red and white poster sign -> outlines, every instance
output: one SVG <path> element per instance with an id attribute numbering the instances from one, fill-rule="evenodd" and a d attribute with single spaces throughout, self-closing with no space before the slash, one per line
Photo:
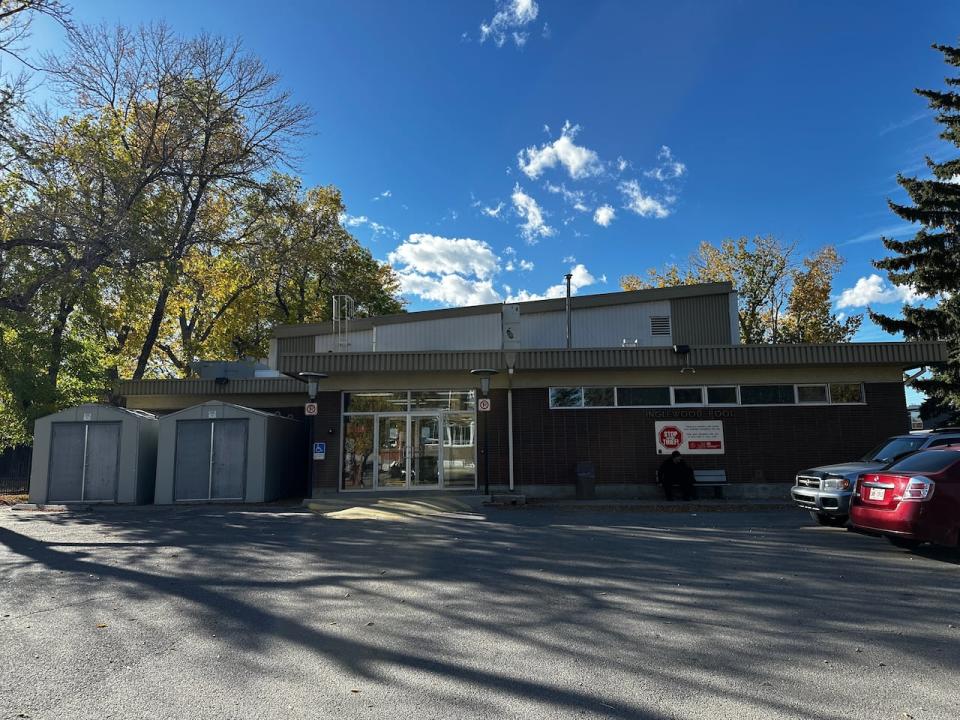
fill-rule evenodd
<path id="1" fill-rule="evenodd" d="M 683 420 L 655 421 L 655 441 L 658 454 L 669 454 L 675 450 L 683 454 L 724 454 L 725 450 L 723 435 L 723 422 L 718 420 L 689 421 Z"/>

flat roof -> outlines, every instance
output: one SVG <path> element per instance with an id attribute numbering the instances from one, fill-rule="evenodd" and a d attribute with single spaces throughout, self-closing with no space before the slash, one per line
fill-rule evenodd
<path id="1" fill-rule="evenodd" d="M 504 305 L 518 305 L 522 314 L 564 311 L 566 298 L 552 298 L 515 303 L 499 303 L 413 312 L 353 319 L 349 322 L 351 331 L 369 329 L 376 326 L 419 321 L 474 316 L 501 312 Z M 683 298 L 728 294 L 734 292 L 730 282 L 718 282 L 682 286 L 602 293 L 571 297 L 571 309 L 576 310 L 617 305 L 652 302 Z M 322 323 L 281 325 L 274 328 L 274 337 L 282 338 L 329 334 L 333 332 L 333 322 L 327 321 Z"/>

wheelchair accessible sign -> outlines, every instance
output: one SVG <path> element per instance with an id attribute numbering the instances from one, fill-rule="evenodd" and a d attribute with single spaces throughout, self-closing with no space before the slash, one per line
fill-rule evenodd
<path id="1" fill-rule="evenodd" d="M 683 454 L 724 454 L 725 450 L 722 421 L 681 421 L 670 420 L 655 422 L 655 439 L 657 454 L 669 454 L 676 450 Z"/>
<path id="2" fill-rule="evenodd" d="M 322 442 L 314 442 L 313 445 L 313 460 L 325 460 L 326 450 L 326 443 Z"/>

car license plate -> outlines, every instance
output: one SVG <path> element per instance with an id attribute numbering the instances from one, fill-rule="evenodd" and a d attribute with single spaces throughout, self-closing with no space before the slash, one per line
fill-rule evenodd
<path id="1" fill-rule="evenodd" d="M 885 493 L 885 488 L 871 488 L 869 494 L 869 500 L 883 500 Z"/>

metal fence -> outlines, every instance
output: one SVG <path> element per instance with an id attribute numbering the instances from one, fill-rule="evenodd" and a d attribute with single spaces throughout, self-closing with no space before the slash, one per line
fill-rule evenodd
<path id="1" fill-rule="evenodd" d="M 29 484 L 32 456 L 32 448 L 21 446 L 0 451 L 0 494 L 26 494 L 29 490 Z"/>

